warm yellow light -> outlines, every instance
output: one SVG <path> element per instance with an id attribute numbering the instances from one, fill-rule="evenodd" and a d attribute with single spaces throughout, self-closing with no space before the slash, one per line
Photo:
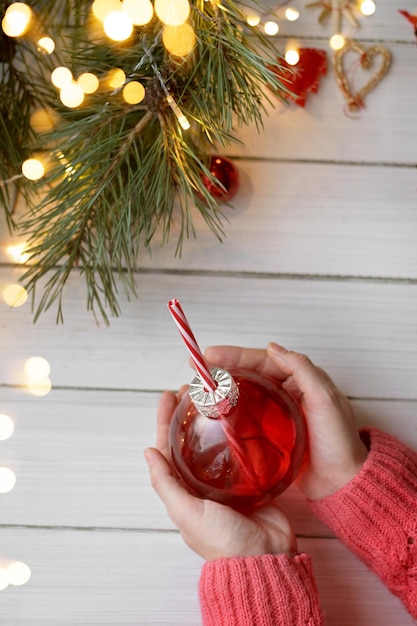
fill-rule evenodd
<path id="1" fill-rule="evenodd" d="M 18 561 L 11 563 L 7 568 L 7 572 L 9 579 L 10 585 L 20 586 L 26 584 L 29 580 L 31 576 L 31 571 L 29 567 L 25 563 Z"/>
<path id="2" fill-rule="evenodd" d="M 91 94 L 97 91 L 99 84 L 99 80 L 97 76 L 92 73 L 87 72 L 82 74 L 78 77 L 77 82 L 85 94 Z"/>
<path id="3" fill-rule="evenodd" d="M 0 414 L 0 440 L 2 441 L 6 440 L 11 437 L 14 431 L 14 424 L 12 420 L 8 415 L 4 414 Z"/>
<path id="4" fill-rule="evenodd" d="M 129 104 L 138 104 L 144 99 L 145 95 L 145 89 L 142 84 L 136 81 L 131 81 L 124 86 L 122 93 L 124 100 Z"/>
<path id="5" fill-rule="evenodd" d="M 92 9 L 93 13 L 99 21 L 103 22 L 106 17 L 111 13 L 115 11 L 120 11 L 121 7 L 121 4 L 119 0 L 96 0 L 93 2 Z"/>
<path id="6" fill-rule="evenodd" d="M 288 64 L 293 66 L 297 64 L 300 58 L 300 56 L 298 50 L 294 49 L 288 49 L 285 53 L 285 59 Z"/>
<path id="7" fill-rule="evenodd" d="M 38 40 L 37 45 L 39 51 L 44 53 L 45 54 L 52 54 L 55 48 L 55 42 L 49 37 L 43 37 Z"/>
<path id="8" fill-rule="evenodd" d="M 69 84 L 73 81 L 73 76 L 71 71 L 67 67 L 61 66 L 54 69 L 51 74 L 51 81 L 56 88 L 61 89 L 66 85 Z"/>
<path id="9" fill-rule="evenodd" d="M 7 246 L 6 251 L 9 256 L 14 260 L 14 262 L 22 264 L 26 262 L 29 257 L 29 254 L 25 253 L 25 249 L 26 245 L 24 242 L 20 244 Z"/>
<path id="10" fill-rule="evenodd" d="M 123 70 L 119 68 L 114 68 L 108 72 L 107 77 L 107 82 L 110 87 L 114 89 L 118 89 L 124 84 L 126 80 L 126 76 Z"/>
<path id="11" fill-rule="evenodd" d="M 299 11 L 295 8 L 291 7 L 287 7 L 285 11 L 285 16 L 288 21 L 296 21 L 299 17 Z"/>
<path id="12" fill-rule="evenodd" d="M 134 25 L 143 25 L 148 24 L 151 20 L 153 16 L 153 6 L 150 0 L 122 0 L 122 11 L 128 14 L 131 20 Z"/>
<path id="13" fill-rule="evenodd" d="M 9 576 L 6 570 L 2 568 L 0 568 L 0 591 L 4 590 L 9 584 L 10 580 L 9 581 Z"/>
<path id="14" fill-rule="evenodd" d="M 273 21 L 269 21 L 265 23 L 264 27 L 264 31 L 267 35 L 272 36 L 276 35 L 279 31 L 279 27 L 277 23 Z"/>
<path id="15" fill-rule="evenodd" d="M 120 11 L 114 11 L 106 16 L 103 22 L 104 33 L 111 39 L 115 41 L 125 41 L 130 37 L 133 31 L 133 24 L 131 19 L 128 14 Z"/>
<path id="16" fill-rule="evenodd" d="M 2 28 L 5 34 L 11 37 L 18 37 L 23 35 L 28 30 L 32 15 L 32 9 L 27 5 L 21 2 L 17 2 L 10 5 L 7 10 L 2 21 Z"/>
<path id="17" fill-rule="evenodd" d="M 35 158 L 25 160 L 22 164 L 22 172 L 25 177 L 30 180 L 35 181 L 41 179 L 45 173 L 45 169 L 43 163 L 39 159 Z"/>
<path id="18" fill-rule="evenodd" d="M 16 481 L 16 477 L 13 471 L 7 467 L 0 467 L 0 493 L 4 494 L 10 492 L 14 488 Z"/>
<path id="19" fill-rule="evenodd" d="M 60 100 L 66 107 L 71 108 L 75 108 L 81 105 L 84 100 L 84 92 L 80 85 L 75 82 L 71 83 L 63 86 L 60 91 Z"/>
<path id="20" fill-rule="evenodd" d="M 338 50 L 343 48 L 345 44 L 345 39 L 342 35 L 338 34 L 334 34 L 330 39 L 329 44 L 330 42 L 330 47 L 334 50 Z"/>
<path id="21" fill-rule="evenodd" d="M 48 377 L 50 373 L 51 368 L 49 362 L 45 358 L 41 357 L 32 357 L 27 359 L 24 365 L 24 370 L 27 376 L 32 380 L 41 380 Z"/>
<path id="22" fill-rule="evenodd" d="M 177 118 L 179 123 L 184 130 L 188 130 L 190 128 L 190 124 L 188 120 L 179 107 L 171 95 L 168 95 L 166 98 L 167 102 L 173 111 Z"/>
<path id="23" fill-rule="evenodd" d="M 165 47 L 173 56 L 183 57 L 187 56 L 194 48 L 196 41 L 196 36 L 193 28 L 189 23 L 185 23 L 179 26 L 165 26 L 163 31 L 162 38 Z"/>
<path id="24" fill-rule="evenodd" d="M 35 132 L 40 133 L 47 132 L 53 129 L 56 125 L 58 121 L 59 117 L 55 111 L 51 108 L 42 108 L 37 110 L 31 115 L 30 122 L 32 127 Z"/>
<path id="25" fill-rule="evenodd" d="M 3 299 L 8 306 L 15 308 L 22 306 L 26 302 L 28 298 L 28 294 L 25 288 L 18 284 L 9 284 L 3 291 Z"/>
<path id="26" fill-rule="evenodd" d="M 36 380 L 28 379 L 26 386 L 28 391 L 33 395 L 39 397 L 45 396 L 50 392 L 52 387 L 52 383 L 49 377 L 42 379 Z"/>
<path id="27" fill-rule="evenodd" d="M 360 9 L 361 13 L 365 16 L 369 16 L 373 14 L 376 10 L 376 6 L 373 0 L 363 0 L 360 4 Z"/>
<path id="28" fill-rule="evenodd" d="M 248 24 L 249 25 L 253 27 L 257 26 L 260 22 L 260 18 L 261 19 L 259 15 L 255 13 L 250 13 L 249 15 L 248 13 L 246 20 Z"/>
<path id="29" fill-rule="evenodd" d="M 190 9 L 190 5 L 188 0 L 155 0 L 154 8 L 157 16 L 164 24 L 172 26 L 179 26 L 188 20 Z"/>

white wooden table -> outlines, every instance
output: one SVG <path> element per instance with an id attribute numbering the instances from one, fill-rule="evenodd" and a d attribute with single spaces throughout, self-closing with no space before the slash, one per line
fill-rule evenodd
<path id="1" fill-rule="evenodd" d="M 28 584 L 0 591 L 1 626 L 161 625 L 196 626 L 201 624 L 197 594 L 201 560 L 185 546 L 150 486 L 141 451 L 154 443 L 156 406 L 162 389 L 175 388 L 190 380 L 188 357 L 166 309 L 166 301 L 174 296 L 181 300 L 202 348 L 216 342 L 264 348 L 271 339 L 305 353 L 327 370 L 352 401 L 361 425 L 373 425 L 395 434 L 417 450 L 417 45 L 411 27 L 397 9 L 416 9 L 410 0 L 397 7 L 387 0 L 377 0 L 377 14 L 360 20 L 361 28 L 351 35 L 368 46 L 377 41 L 390 49 L 393 56 L 391 71 L 370 95 L 356 120 L 348 116 L 331 67 L 305 108 L 278 103 L 265 120 L 265 131 L 259 135 L 252 127 L 239 132 L 244 143 L 228 153 L 239 169 L 242 182 L 232 210 L 227 208 L 226 239 L 220 244 L 197 218 L 197 239 L 186 242 L 181 258 L 175 258 L 175 226 L 170 243 L 162 250 L 155 241 L 152 259 L 144 252 L 138 281 L 139 299 L 128 303 L 121 298 L 123 314 L 106 329 L 85 313 L 84 283 L 75 270 L 67 287 L 63 325 L 55 325 L 55 311 L 47 312 L 34 326 L 29 304 L 13 309 L 0 303 L 0 411 L 14 418 L 15 435 L 0 444 L 0 465 L 12 468 L 18 478 L 14 490 L 0 496 L 0 567 L 16 559 L 29 564 L 32 574 Z M 300 549 L 311 552 L 328 626 L 410 626 L 413 622 L 396 598 L 311 515 L 294 486 L 280 498 L 299 536 Z M 317 14 L 300 3 L 301 20 L 282 27 L 276 46 L 283 50 L 287 36 L 299 35 L 302 45 L 327 49 L 328 29 L 317 24 Z M 39 399 L 26 392 L 23 377 L 23 361 L 33 355 L 45 357 L 51 365 L 52 392 Z M 1 227 L 0 288 L 15 280 L 22 270 L 12 265 L 4 249 L 13 238 Z"/>

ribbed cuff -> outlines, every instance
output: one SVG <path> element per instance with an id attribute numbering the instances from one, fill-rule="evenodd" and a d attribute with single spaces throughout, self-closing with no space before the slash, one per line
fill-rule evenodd
<path id="1" fill-rule="evenodd" d="M 284 555 L 269 555 L 220 559 L 204 563 L 200 579 L 200 602 L 204 626 L 319 626 L 323 624 L 317 589 L 314 581 L 310 556 L 302 554 L 291 558 Z"/>
<path id="2" fill-rule="evenodd" d="M 394 437 L 375 429 L 361 431 L 362 438 L 369 441 L 369 454 L 361 470 L 350 482 L 334 494 L 315 502 L 310 502 L 311 509 L 341 540 L 350 549 L 374 571 L 394 594 L 400 597 L 411 614 L 417 618 L 417 453 L 412 451 Z"/>

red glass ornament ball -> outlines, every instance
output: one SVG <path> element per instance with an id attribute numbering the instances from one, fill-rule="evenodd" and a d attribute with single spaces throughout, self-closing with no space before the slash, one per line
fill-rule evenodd
<path id="1" fill-rule="evenodd" d="M 214 198 L 223 202 L 229 202 L 237 193 L 239 186 L 239 173 L 232 161 L 222 156 L 212 156 L 209 167 L 211 173 L 222 185 L 216 184 L 210 180 L 207 176 L 203 176 L 202 180 L 205 187 Z"/>

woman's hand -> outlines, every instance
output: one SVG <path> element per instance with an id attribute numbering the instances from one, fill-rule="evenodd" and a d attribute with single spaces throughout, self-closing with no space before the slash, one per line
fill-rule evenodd
<path id="1" fill-rule="evenodd" d="M 292 557 L 297 550 L 295 535 L 288 521 L 276 503 L 272 503 L 259 508 L 246 515 L 219 503 L 194 497 L 182 485 L 174 474 L 169 462 L 168 436 L 170 421 L 185 387 L 177 395 L 172 392 L 164 392 L 159 403 L 158 414 L 157 441 L 156 448 L 145 449 L 145 458 L 149 466 L 152 485 L 164 504 L 171 519 L 180 531 L 185 543 L 205 560 L 211 560 L 219 558 L 253 556 L 265 554 L 285 554 Z"/>
<path id="2" fill-rule="evenodd" d="M 362 467 L 367 455 L 367 449 L 359 437 L 352 408 L 348 400 L 323 370 L 315 365 L 305 355 L 290 351 L 271 342 L 267 350 L 260 350 L 226 346 L 209 347 L 204 354 L 211 366 L 217 365 L 226 368 L 239 367 L 256 371 L 262 375 L 279 380 L 283 386 L 299 403 L 306 419 L 309 439 L 308 458 L 299 475 L 297 483 L 308 499 L 317 500 L 333 493 L 350 481 Z"/>

